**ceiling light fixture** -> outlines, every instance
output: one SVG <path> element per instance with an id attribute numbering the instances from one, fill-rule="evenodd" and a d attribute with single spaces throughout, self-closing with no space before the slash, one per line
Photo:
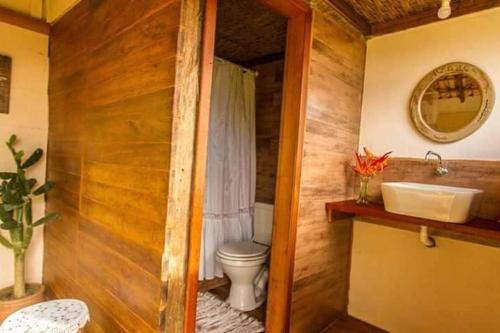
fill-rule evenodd
<path id="1" fill-rule="evenodd" d="M 449 17 L 450 17 L 452 11 L 451 6 L 450 4 L 451 0 L 442 0 L 442 2 L 441 6 L 438 11 L 437 15 L 439 18 L 440 19 L 446 19 Z"/>

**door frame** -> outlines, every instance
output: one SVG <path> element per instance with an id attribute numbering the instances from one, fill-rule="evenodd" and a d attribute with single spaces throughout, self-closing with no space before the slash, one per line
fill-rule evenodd
<path id="1" fill-rule="evenodd" d="M 296 236 L 299 206 L 299 199 L 307 93 L 311 42 L 312 11 L 310 7 L 301 0 L 255 0 L 288 19 L 285 59 L 280 133 L 272 243 L 267 308 L 266 333 L 281 333 L 290 331 L 291 308 Z M 195 331 L 196 309 L 202 226 L 210 105 L 214 52 L 217 0 L 205 0 L 199 71 L 200 78 L 199 97 L 195 135 L 194 164 L 191 182 L 191 212 L 190 216 L 186 292 L 186 300 L 184 314 L 184 333 L 191 333 Z"/>

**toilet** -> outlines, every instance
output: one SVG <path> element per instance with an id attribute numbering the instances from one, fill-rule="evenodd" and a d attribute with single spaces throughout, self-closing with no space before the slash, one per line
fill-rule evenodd
<path id="1" fill-rule="evenodd" d="M 241 311 L 250 311 L 256 309 L 266 301 L 266 288 L 268 276 L 268 270 L 267 263 L 270 251 L 272 233 L 273 213 L 273 205 L 262 203 L 255 203 L 254 226 L 254 240 L 223 244 L 217 251 L 216 260 L 222 264 L 222 269 L 231 281 L 230 293 L 227 301 L 232 307 Z"/>

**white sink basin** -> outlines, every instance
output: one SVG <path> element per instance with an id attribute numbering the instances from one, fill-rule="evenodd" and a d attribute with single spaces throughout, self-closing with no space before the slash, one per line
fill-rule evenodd
<path id="1" fill-rule="evenodd" d="M 398 214 L 452 223 L 465 223 L 474 217 L 480 204 L 481 198 L 483 191 L 475 189 L 456 187 L 425 184 L 402 182 L 384 182 L 381 186 L 384 203 L 386 211 Z"/>

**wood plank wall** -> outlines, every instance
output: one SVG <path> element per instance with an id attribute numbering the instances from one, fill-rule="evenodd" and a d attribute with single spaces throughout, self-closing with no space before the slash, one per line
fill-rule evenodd
<path id="1" fill-rule="evenodd" d="M 361 33 L 353 29 L 336 14 L 332 8 L 322 1 L 313 1 L 313 41 L 311 58 L 304 146 L 299 215 L 295 256 L 294 281 L 292 295 L 292 308 L 291 331 L 299 333 L 318 332 L 325 328 L 341 314 L 346 312 L 352 230 L 352 223 L 348 220 L 334 224 L 328 224 L 324 208 L 325 202 L 352 198 L 354 194 L 354 177 L 349 167 L 358 144 L 366 46 L 365 40 Z"/>
<path id="2" fill-rule="evenodd" d="M 276 180 L 277 165 L 279 150 L 280 123 L 282 100 L 283 80 L 284 60 L 278 60 L 272 62 L 256 65 L 253 69 L 257 71 L 258 75 L 256 79 L 256 158 L 257 162 L 256 189 L 256 202 L 274 204 Z"/>
<path id="3" fill-rule="evenodd" d="M 48 210 L 60 212 L 62 218 L 45 228 L 45 250 L 44 281 L 52 297 L 69 297 L 83 299 L 90 307 L 92 317 L 87 332 L 158 332 L 161 292 L 161 257 L 163 252 L 168 188 L 172 106 L 180 7 L 180 0 L 83 0 L 51 28 L 50 53 L 48 178 L 56 182 L 56 187 L 47 199 Z"/>

